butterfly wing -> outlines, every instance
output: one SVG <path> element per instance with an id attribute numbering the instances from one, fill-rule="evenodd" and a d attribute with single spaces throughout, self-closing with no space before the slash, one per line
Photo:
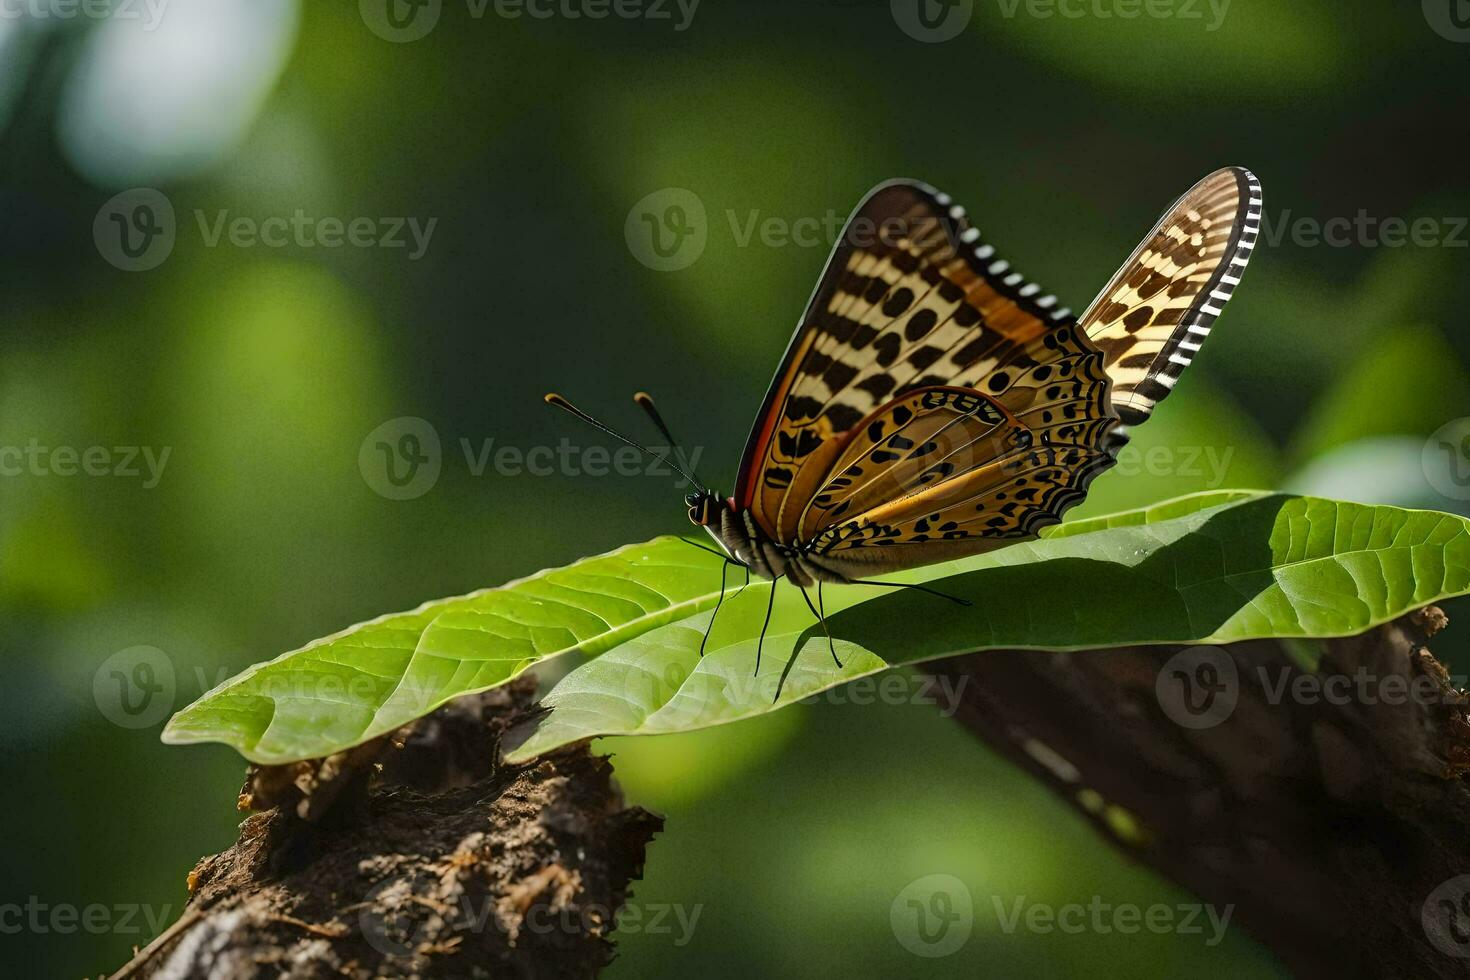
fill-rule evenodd
<path id="1" fill-rule="evenodd" d="M 1209 175 L 1187 192 L 1165 214 L 1079 320 L 1082 328 L 1103 354 L 1113 384 L 1113 406 L 1126 424 L 1141 423 L 1170 391 L 1203 342 L 1241 278 L 1258 238 L 1262 204 L 1261 185 L 1248 170 L 1232 166 Z"/>
<path id="2" fill-rule="evenodd" d="M 920 389 L 946 386 L 981 389 L 990 398 L 1002 394 L 1019 375 L 1052 355 L 1044 338 L 1075 323 L 1067 310 L 1054 309 L 1056 300 L 1010 269 L 946 195 L 918 182 L 896 181 L 880 185 L 863 200 L 843 230 L 767 394 L 743 456 L 734 498 L 775 541 L 790 542 L 814 526 L 815 518 L 803 519 L 840 457 L 851 433 L 891 402 Z"/>
<path id="3" fill-rule="evenodd" d="M 1175 203 L 1079 322 L 1001 261 L 945 195 L 912 181 L 883 185 L 870 194 L 850 220 L 816 289 L 769 392 L 744 455 L 735 498 L 774 540 L 807 542 L 806 560 L 849 579 L 984 552 L 1034 535 L 1082 499 L 1091 480 L 1115 460 L 1118 420 L 1141 422 L 1170 390 L 1238 282 L 1259 233 L 1260 186 L 1248 171 L 1231 167 L 1208 177 Z"/>
<path id="4" fill-rule="evenodd" d="M 879 409 L 853 433 L 803 518 L 803 538 L 812 542 L 807 561 L 843 577 L 854 579 L 992 550 L 1035 535 L 1084 498 L 1091 480 L 1114 462 L 1116 417 L 1108 408 L 1108 381 L 1100 356 L 1068 326 L 1047 334 L 1028 358 L 1035 362 L 994 397 L 966 387 L 921 387 Z"/>

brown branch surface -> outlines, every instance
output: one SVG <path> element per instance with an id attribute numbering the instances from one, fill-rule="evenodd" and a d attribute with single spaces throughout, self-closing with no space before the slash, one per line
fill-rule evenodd
<path id="1" fill-rule="evenodd" d="M 661 819 L 640 809 L 625 807 L 606 763 L 581 746 L 519 769 L 497 766 L 499 734 L 526 716 L 534 685 L 516 683 L 480 696 L 461 699 L 390 737 L 325 760 L 252 771 L 241 806 L 271 807 L 244 820 L 238 842 L 222 853 L 203 859 L 189 876 L 191 898 L 179 922 L 113 977 L 163 978 L 591 977 L 612 958 L 610 933 Z"/>
<path id="2" fill-rule="evenodd" d="M 1316 672 L 1301 659 L 1304 647 L 1263 640 L 1218 648 L 1140 647 L 1070 654 L 1006 651 L 969 655 L 932 665 L 932 672 L 965 681 L 956 719 L 1073 804 L 1113 844 L 1216 906 L 1235 905 L 1234 920 L 1275 953 L 1298 977 L 1459 978 L 1470 974 L 1470 883 L 1452 880 L 1470 872 L 1470 792 L 1462 775 L 1470 768 L 1470 726 L 1464 697 L 1423 644 L 1446 623 L 1443 614 L 1432 606 L 1358 637 L 1326 641 Z"/>

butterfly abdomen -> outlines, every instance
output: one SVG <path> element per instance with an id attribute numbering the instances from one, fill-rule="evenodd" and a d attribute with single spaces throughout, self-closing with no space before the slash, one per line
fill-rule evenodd
<path id="1" fill-rule="evenodd" d="M 804 588 L 823 582 L 839 584 L 852 580 L 827 566 L 820 557 L 796 545 L 784 545 L 774 540 L 759 527 L 749 509 L 723 508 L 716 537 L 730 555 L 760 577 L 773 580 L 784 576 L 797 585 Z"/>

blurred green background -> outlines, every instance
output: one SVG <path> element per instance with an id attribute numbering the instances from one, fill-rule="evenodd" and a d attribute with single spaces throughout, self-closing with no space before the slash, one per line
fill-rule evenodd
<path id="1" fill-rule="evenodd" d="M 398 9 L 410 26 L 393 28 L 380 1 L 185 0 L 64 18 L 65 4 L 36 0 L 0 15 L 0 447 L 105 447 L 90 477 L 55 452 L 0 475 L 0 699 L 7 725 L 0 904 L 137 906 L 172 919 L 194 861 L 234 841 L 242 761 L 223 747 L 162 747 L 161 718 L 238 669 L 351 623 L 687 526 L 673 481 L 647 476 L 475 473 L 463 449 L 607 444 L 539 401 L 550 387 L 631 428 L 633 389 L 652 389 L 717 486 L 729 488 L 750 420 L 830 245 L 743 238 L 750 221 L 840 218 L 874 182 L 903 174 L 951 192 L 1017 267 L 1080 309 L 1174 197 L 1217 165 L 1247 164 L 1265 184 L 1266 231 L 1244 283 L 1195 367 L 1085 507 L 1095 514 L 1212 486 L 1274 487 L 1465 512 L 1469 495 L 1430 434 L 1470 413 L 1465 171 L 1445 140 L 1470 117 L 1467 33 L 1429 5 L 1179 1 L 1128 19 L 1128 0 L 1070 0 L 1067 9 L 997 0 L 960 5 L 927 35 L 910 3 L 708 1 L 658 17 L 571 17 L 593 0 L 558 0 L 552 17 L 511 16 L 462 0 Z M 669 816 L 634 901 L 699 911 L 692 932 L 625 931 L 611 976 L 1078 976 L 1281 975 L 1271 956 L 1233 927 L 1217 946 L 1196 935 L 1006 932 L 992 903 L 1186 903 L 1190 897 L 1103 846 L 1084 822 L 928 706 L 824 704 L 690 736 L 608 742 L 629 798 Z M 141 912 L 127 928 L 0 928 L 0 975 L 77 977 L 115 968 L 151 933 Z M 890 928 L 890 906 L 911 881 L 936 872 L 958 876 L 975 899 L 974 933 L 956 955 L 918 960 Z M 405 415 L 427 419 L 443 445 L 440 477 L 419 497 L 389 500 L 358 463 L 368 433 Z M 625 233 L 634 204 L 669 187 L 689 190 L 703 207 L 703 253 L 673 272 L 650 269 Z M 354 245 L 212 234 L 222 218 L 254 227 L 299 213 L 312 221 L 370 219 Z M 141 645 L 162 651 L 145 712 L 119 715 L 107 659 Z M 162 193 L 175 217 L 139 257 L 118 251 L 142 187 Z M 1360 216 L 1422 223 L 1415 241 L 1356 230 L 1332 244 L 1312 240 L 1311 225 Z M 434 224 L 425 247 L 368 244 L 401 217 Z M 1470 630 L 1470 608 L 1449 604 L 1459 622 L 1435 649 L 1452 660 Z M 123 446 L 169 454 L 155 481 L 141 453 L 130 477 Z"/>

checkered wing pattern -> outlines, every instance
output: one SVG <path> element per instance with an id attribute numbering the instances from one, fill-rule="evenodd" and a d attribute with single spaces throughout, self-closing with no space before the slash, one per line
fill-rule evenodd
<path id="1" fill-rule="evenodd" d="M 1263 196 L 1258 180 L 1246 169 L 1233 167 L 1220 170 L 1203 179 L 1172 206 L 1082 316 L 1079 325 L 1103 355 L 1113 385 L 1112 404 L 1125 424 L 1137 424 L 1147 419 L 1158 402 L 1168 395 L 1199 349 L 1239 283 L 1258 239 Z"/>
<path id="2" fill-rule="evenodd" d="M 825 565 L 868 574 L 984 551 L 1034 534 L 1083 497 L 1088 481 L 1111 462 L 1113 415 L 1102 353 L 1090 343 L 1070 313 L 1002 260 L 947 195 L 917 182 L 897 181 L 875 188 L 850 218 L 785 355 L 748 442 L 734 497 L 775 541 L 810 544 Z"/>

